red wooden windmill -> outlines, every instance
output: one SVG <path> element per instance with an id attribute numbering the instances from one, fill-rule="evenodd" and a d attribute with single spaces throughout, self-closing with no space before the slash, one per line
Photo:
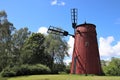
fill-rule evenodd
<path id="1" fill-rule="evenodd" d="M 57 34 L 65 36 L 70 35 L 70 36 L 74 36 L 74 46 L 72 58 L 72 61 L 70 73 L 73 74 L 94 74 L 101 75 L 102 73 L 101 65 L 100 62 L 100 58 L 98 48 L 97 38 L 96 27 L 94 24 L 90 24 L 85 22 L 84 24 L 77 25 L 77 8 L 76 10 L 75 8 L 71 10 L 72 26 L 74 30 L 74 35 L 69 34 L 68 32 L 51 26 L 50 27 L 48 30 L 49 33 Z"/>

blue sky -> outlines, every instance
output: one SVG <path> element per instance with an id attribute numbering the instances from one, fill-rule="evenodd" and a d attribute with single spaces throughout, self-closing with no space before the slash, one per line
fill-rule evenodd
<path id="1" fill-rule="evenodd" d="M 78 24 L 84 23 L 86 20 L 88 23 L 92 23 L 96 25 L 97 34 L 98 40 L 101 59 L 108 59 L 114 56 L 120 57 L 120 35 L 119 37 L 120 31 L 119 32 L 120 26 L 120 0 L 0 0 L 0 10 L 4 10 L 7 12 L 8 16 L 8 20 L 13 23 L 16 28 L 18 29 L 24 27 L 28 27 L 30 31 L 34 32 L 38 32 L 38 30 L 44 27 L 44 28 L 48 28 L 51 25 L 58 27 L 60 27 L 65 30 L 70 31 L 68 32 L 73 33 L 73 30 L 71 26 L 71 16 L 70 9 L 75 8 L 79 9 L 78 10 Z M 66 37 L 69 39 L 67 40 L 73 43 L 69 43 L 70 44 L 74 43 L 72 42 L 73 39 L 69 37 Z"/>

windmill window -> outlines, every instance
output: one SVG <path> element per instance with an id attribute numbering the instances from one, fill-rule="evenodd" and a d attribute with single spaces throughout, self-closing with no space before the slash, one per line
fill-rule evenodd
<path id="1" fill-rule="evenodd" d="M 89 46 L 89 42 L 85 42 L 85 46 L 88 47 Z"/>

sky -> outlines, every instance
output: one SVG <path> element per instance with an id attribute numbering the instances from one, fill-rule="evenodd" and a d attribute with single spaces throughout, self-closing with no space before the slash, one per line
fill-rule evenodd
<path id="1" fill-rule="evenodd" d="M 46 33 L 46 32 L 50 25 L 61 28 L 68 31 L 69 33 L 73 34 L 73 29 L 71 25 L 71 12 L 70 12 L 72 8 L 77 8 L 78 10 L 78 19 L 77 24 L 81 24 L 85 22 L 95 24 L 96 26 L 97 36 L 99 48 L 100 58 L 106 60 L 110 60 L 111 57 L 120 57 L 120 35 L 119 37 L 120 31 L 119 32 L 120 28 L 120 0 L 0 0 L 0 11 L 5 10 L 8 16 L 7 16 L 9 21 L 13 23 L 16 28 L 19 29 L 24 27 L 28 27 L 30 31 L 35 32 L 37 32 Z M 74 40 L 72 37 L 68 36 L 67 38 L 66 36 L 66 41 L 67 41 L 71 48 L 68 51 L 70 55 L 71 56 L 65 59 L 66 62 L 70 62 L 71 60 L 72 52 L 73 48 Z"/>

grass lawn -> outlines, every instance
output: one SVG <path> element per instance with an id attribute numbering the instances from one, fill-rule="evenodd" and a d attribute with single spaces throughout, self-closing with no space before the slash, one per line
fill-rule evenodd
<path id="1" fill-rule="evenodd" d="M 112 76 L 87 76 L 73 75 L 33 75 L 31 76 L 26 76 L 16 77 L 5 79 L 0 79 L 1 80 L 120 80 L 120 77 Z"/>

